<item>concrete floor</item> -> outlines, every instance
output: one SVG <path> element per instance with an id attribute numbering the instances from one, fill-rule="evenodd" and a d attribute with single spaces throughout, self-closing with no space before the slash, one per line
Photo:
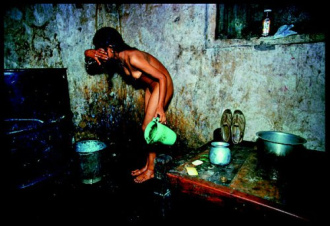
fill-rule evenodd
<path id="1" fill-rule="evenodd" d="M 93 184 L 85 184 L 81 183 L 79 168 L 78 164 L 79 158 L 73 160 L 68 167 L 69 170 L 57 176 L 34 185 L 23 189 L 11 189 L 9 195 L 5 197 L 7 201 L 4 215 L 11 225 L 18 224 L 40 224 L 59 223 L 57 224 L 70 223 L 77 225 L 82 224 L 82 225 L 99 223 L 113 225 L 133 225 L 166 224 L 174 222 L 190 223 L 196 223 L 196 219 L 205 222 L 210 220 L 209 215 L 210 211 L 215 211 L 211 204 L 204 201 L 195 200 L 175 193 L 170 190 L 164 181 L 158 178 L 153 179 L 140 184 L 135 183 L 132 176 L 130 174 L 131 170 L 143 166 L 145 157 L 138 151 L 130 145 L 120 147 L 121 150 L 114 148 L 105 155 L 102 164 L 102 168 L 103 176 L 101 181 Z"/>
<path id="2" fill-rule="evenodd" d="M 102 162 L 102 180 L 94 184 L 83 184 L 80 177 L 79 166 L 79 158 L 74 158 L 68 166 L 68 170 L 58 176 L 23 189 L 11 189 L 8 194 L 3 192 L 6 202 L 3 214 L 5 222 L 10 222 L 10 225 L 23 224 L 43 225 L 52 224 L 61 224 L 86 225 L 90 224 L 125 225 L 158 225 L 185 224 L 192 225 L 213 223 L 260 223 L 267 223 L 263 217 L 252 215 L 248 212 L 242 213 L 204 200 L 192 197 L 186 194 L 182 194 L 170 188 L 162 178 L 155 178 L 137 185 L 130 174 L 131 170 L 142 167 L 145 162 L 145 156 L 138 150 L 140 145 L 127 144 L 109 148 Z M 162 150 L 173 156 L 172 166 L 181 163 L 177 160 L 183 155 L 194 155 L 194 151 L 177 150 Z"/>
<path id="3" fill-rule="evenodd" d="M 70 223 L 76 225 L 98 224 L 121 225 L 160 225 L 172 223 L 184 223 L 211 222 L 209 214 L 214 215 L 216 210 L 204 202 L 193 201 L 187 197 L 182 197 L 173 201 L 174 196 L 162 197 L 153 193 L 152 183 L 140 185 L 132 184 L 111 185 L 112 182 L 100 182 L 99 184 L 91 185 L 81 185 L 49 184 L 49 185 L 24 191 L 19 194 L 15 194 L 6 210 L 8 212 L 5 216 L 10 225 L 21 224 L 31 224 L 35 225 L 48 224 L 59 224 Z M 220 211 L 216 214 L 221 216 Z M 211 210 L 208 213 L 207 209 Z"/>

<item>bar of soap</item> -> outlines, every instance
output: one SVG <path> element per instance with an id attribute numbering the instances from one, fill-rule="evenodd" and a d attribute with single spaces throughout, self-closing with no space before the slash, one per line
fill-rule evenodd
<path id="1" fill-rule="evenodd" d="M 198 172 L 195 167 L 192 167 L 186 166 L 186 169 L 189 175 L 195 176 L 198 175 Z"/>
<path id="2" fill-rule="evenodd" d="M 191 163 L 196 166 L 203 164 L 202 163 L 204 162 L 200 160 L 196 160 Z"/>

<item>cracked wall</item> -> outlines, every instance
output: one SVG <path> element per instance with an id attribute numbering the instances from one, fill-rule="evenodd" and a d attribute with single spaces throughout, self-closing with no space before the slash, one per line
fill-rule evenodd
<path id="1" fill-rule="evenodd" d="M 325 151 L 325 41 L 274 45 L 272 49 L 261 51 L 251 44 L 246 45 L 246 41 L 225 40 L 218 45 L 210 45 L 213 39 L 211 30 L 214 25 L 215 4 L 125 4 L 121 5 L 109 4 L 30 4 L 7 8 L 4 13 L 4 68 L 40 68 L 63 67 L 67 68 L 71 106 L 74 115 L 73 122 L 76 129 L 75 136 L 76 140 L 87 138 L 113 139 L 118 134 L 140 129 L 143 116 L 143 91 L 124 81 L 119 75 L 112 76 L 106 75 L 90 76 L 84 70 L 84 50 L 92 47 L 92 38 L 97 29 L 104 26 L 112 26 L 118 29 L 127 43 L 156 56 L 168 69 L 173 78 L 175 91 L 167 113 L 170 127 L 175 130 L 187 146 L 198 147 L 213 139 L 214 131 L 219 128 L 222 111 L 227 108 L 242 110 L 246 118 L 246 127 L 244 140 L 254 141 L 256 132 L 263 130 L 279 130 L 296 134 L 307 139 L 306 148 Z"/>

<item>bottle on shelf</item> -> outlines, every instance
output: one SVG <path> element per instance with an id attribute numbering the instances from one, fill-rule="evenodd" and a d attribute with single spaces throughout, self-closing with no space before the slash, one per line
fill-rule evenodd
<path id="1" fill-rule="evenodd" d="M 269 9 L 266 9 L 264 10 L 265 16 L 262 22 L 262 36 L 266 37 L 267 36 L 269 35 L 270 31 L 270 27 L 271 21 L 269 15 L 269 13 L 273 10 Z"/>

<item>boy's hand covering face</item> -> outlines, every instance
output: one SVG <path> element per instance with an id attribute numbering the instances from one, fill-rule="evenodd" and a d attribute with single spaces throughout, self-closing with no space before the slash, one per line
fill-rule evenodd
<path id="1" fill-rule="evenodd" d="M 101 65 L 100 59 L 101 60 L 105 61 L 108 60 L 108 55 L 106 51 L 104 49 L 100 48 L 101 49 L 95 50 L 95 60 L 99 63 L 97 64 Z"/>

